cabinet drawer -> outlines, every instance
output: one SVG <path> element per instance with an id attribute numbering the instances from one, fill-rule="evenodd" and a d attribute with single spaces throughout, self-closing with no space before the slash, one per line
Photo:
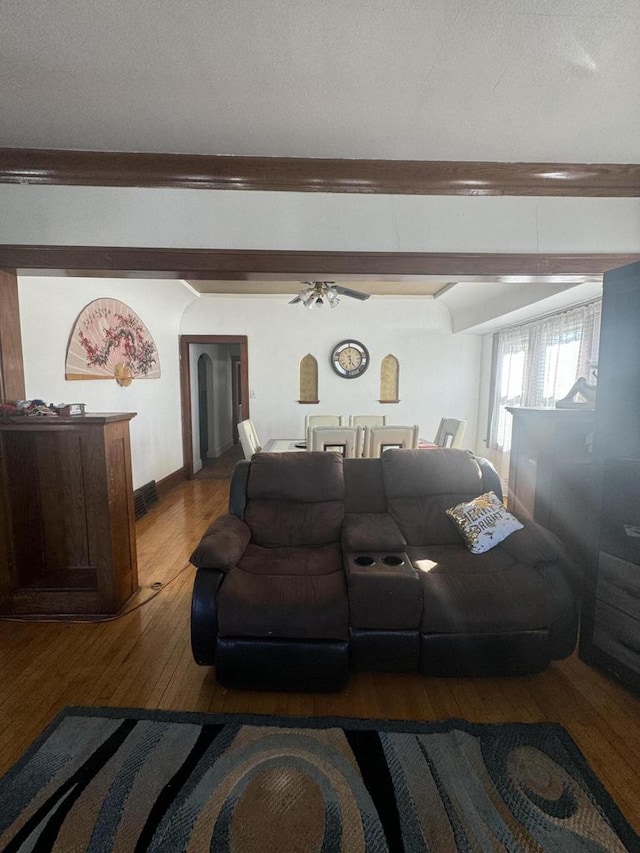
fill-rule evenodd
<path id="1" fill-rule="evenodd" d="M 600 551 L 597 588 L 597 599 L 619 609 L 635 619 L 640 619 L 640 566 L 623 560 L 605 552 Z"/>
<path id="2" fill-rule="evenodd" d="M 596 607 L 593 637 L 593 645 L 597 647 L 636 673 L 640 674 L 640 621 L 629 616 L 598 600 Z"/>

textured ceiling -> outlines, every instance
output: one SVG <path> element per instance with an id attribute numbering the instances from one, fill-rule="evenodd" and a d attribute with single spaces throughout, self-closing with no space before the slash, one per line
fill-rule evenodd
<path id="1" fill-rule="evenodd" d="M 0 15 L 0 146 L 177 152 L 270 156 L 573 162 L 637 162 L 640 141 L 640 0 L 345 0 L 130 0 L 1 0 Z"/>

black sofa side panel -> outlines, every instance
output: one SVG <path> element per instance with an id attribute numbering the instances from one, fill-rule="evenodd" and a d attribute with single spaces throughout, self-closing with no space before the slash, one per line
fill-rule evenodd
<path id="1" fill-rule="evenodd" d="M 240 460 L 236 465 L 233 471 L 230 484 L 229 499 L 229 512 L 242 520 L 244 517 L 244 511 L 246 502 L 247 484 L 250 467 L 250 460 Z"/>
<path id="2" fill-rule="evenodd" d="M 223 572 L 208 568 L 199 568 L 196 573 L 192 597 L 191 612 L 191 643 L 194 659 L 199 665 L 208 666 L 213 666 L 215 661 L 218 627 L 218 590 L 225 576 Z"/>

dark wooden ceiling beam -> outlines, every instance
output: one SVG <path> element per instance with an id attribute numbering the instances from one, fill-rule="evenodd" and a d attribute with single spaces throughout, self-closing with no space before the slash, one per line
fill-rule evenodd
<path id="1" fill-rule="evenodd" d="M 398 278 L 413 276 L 443 275 L 452 277 L 582 275 L 596 275 L 617 267 L 640 260 L 640 254 L 431 253 L 363 252 L 199 249 L 171 249 L 108 247 L 0 245 L 0 268 L 16 269 L 21 274 L 53 274 L 87 276 L 112 275 L 128 277 L 240 280 L 256 280 L 274 278 L 305 278 L 317 276 L 366 276 Z"/>
<path id="2" fill-rule="evenodd" d="M 375 160 L 229 156 L 7 148 L 0 148 L 0 183 L 20 184 L 140 187 L 412 195 L 630 197 L 640 197 L 640 164 L 519 163 L 491 162 Z"/>

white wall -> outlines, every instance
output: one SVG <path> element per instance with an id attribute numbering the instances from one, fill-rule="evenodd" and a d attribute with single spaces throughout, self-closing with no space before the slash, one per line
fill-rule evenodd
<path id="1" fill-rule="evenodd" d="M 304 415 L 309 414 L 385 414 L 393 424 L 420 424 L 422 437 L 433 438 L 442 416 L 460 417 L 469 421 L 466 446 L 475 450 L 479 388 L 481 372 L 481 337 L 474 335 L 452 335 L 448 310 L 436 300 L 414 298 L 398 299 L 377 297 L 361 303 L 344 297 L 336 309 L 321 308 L 310 311 L 299 305 L 288 305 L 288 297 L 225 297 L 204 295 L 186 308 L 180 327 L 181 334 L 247 334 L 248 340 L 250 411 L 262 444 L 271 438 L 301 438 L 304 433 Z M 355 337 L 367 346 L 372 363 L 364 375 L 355 379 L 342 379 L 331 368 L 329 358 L 333 345 L 348 337 Z M 379 404 L 380 361 L 389 353 L 395 354 L 400 364 L 400 404 Z M 319 371 L 319 405 L 299 405 L 299 361 L 309 352 L 317 358 Z"/>
<path id="2" fill-rule="evenodd" d="M 40 398 L 49 403 L 84 402 L 88 411 L 101 412 L 132 411 L 138 414 L 130 423 L 134 489 L 153 479 L 159 480 L 182 467 L 182 447 L 179 376 L 178 331 L 180 317 L 185 307 L 195 297 L 185 285 L 177 281 L 65 278 L 19 277 L 19 298 L 27 400 Z M 67 343 L 77 316 L 87 303 L 102 296 L 123 300 L 138 314 L 153 336 L 159 353 L 161 377 L 155 380 L 135 379 L 129 387 L 121 387 L 113 380 L 96 381 L 92 380 L 68 381 L 64 378 Z"/>
<path id="3" fill-rule="evenodd" d="M 434 252 L 640 252 L 640 198 L 457 197 L 372 195 L 360 194 L 223 191 L 11 185 L 1 185 L 0 190 L 0 243 L 115 246 Z"/>

